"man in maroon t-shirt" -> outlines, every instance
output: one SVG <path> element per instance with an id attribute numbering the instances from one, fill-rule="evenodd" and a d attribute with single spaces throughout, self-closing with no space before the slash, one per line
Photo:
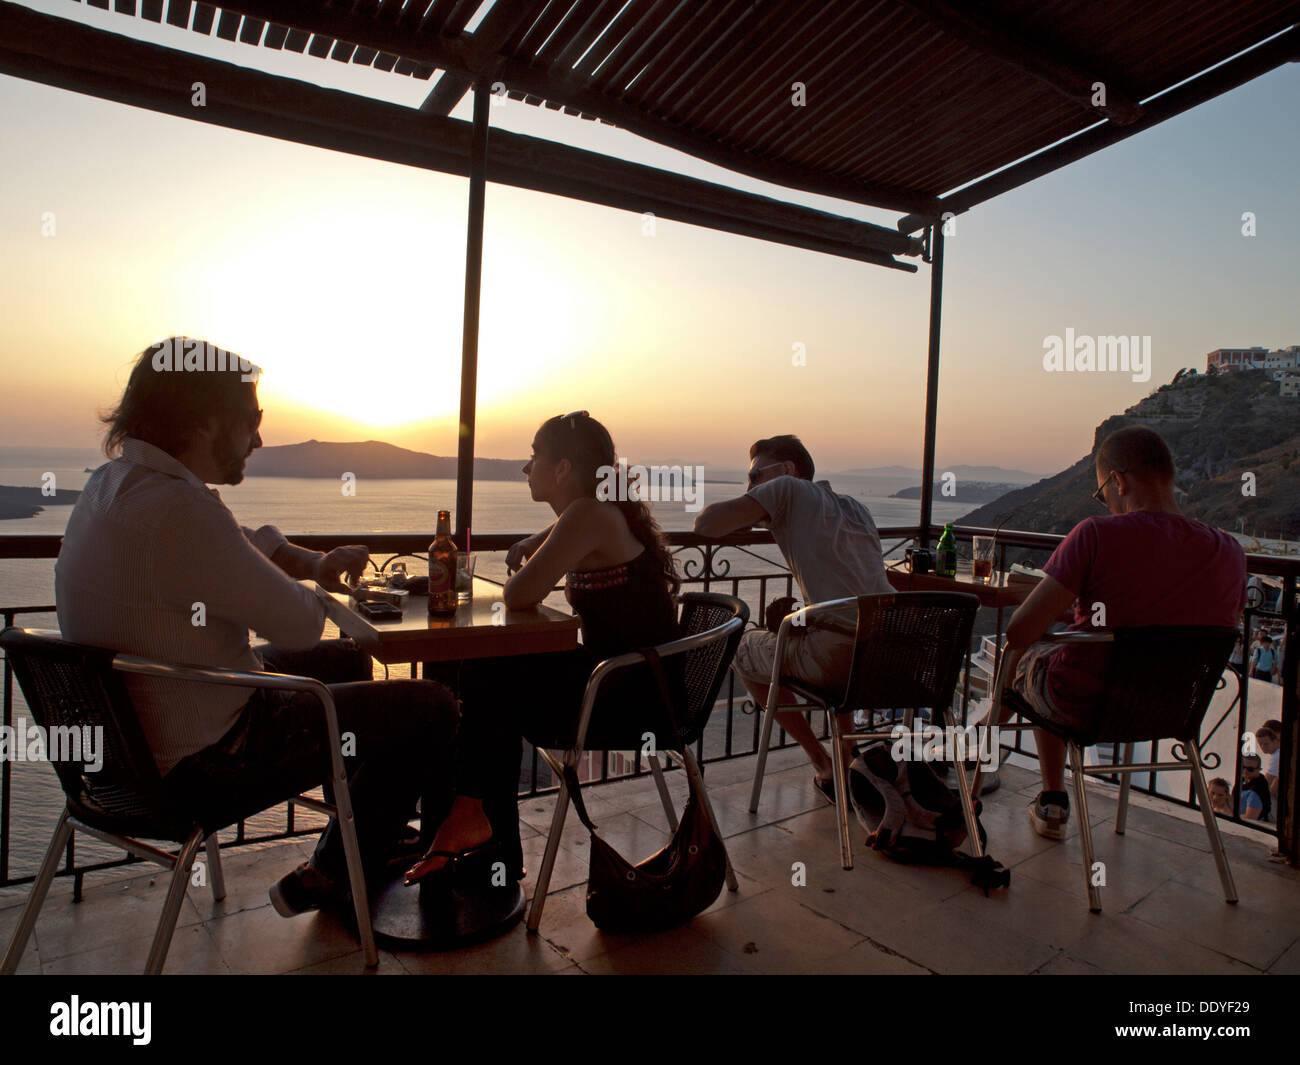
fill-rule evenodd
<path id="1" fill-rule="evenodd" d="M 1073 603 L 1071 630 L 1088 631 L 1148 626 L 1211 625 L 1234 627 L 1244 606 L 1246 570 L 1243 548 L 1228 534 L 1182 515 L 1175 501 L 1173 458 L 1161 436 L 1145 426 L 1130 426 L 1108 435 L 1096 453 L 1097 499 L 1111 514 L 1083 520 L 1062 541 L 1044 568 L 1047 575 L 1017 610 L 1007 627 L 1008 669 L 1015 669 L 1011 686 L 1042 716 L 1067 727 L 1085 722 L 1095 711 L 1102 689 L 1107 648 L 1103 645 L 1032 646 Z M 1039 729 L 1035 733 L 1043 790 L 1030 806 L 1030 820 L 1040 836 L 1063 840 L 1070 807 L 1063 783 L 1065 748 L 1063 741 Z"/>

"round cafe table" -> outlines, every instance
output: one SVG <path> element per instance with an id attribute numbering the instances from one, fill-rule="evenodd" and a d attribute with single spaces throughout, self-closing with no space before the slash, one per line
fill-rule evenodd
<path id="1" fill-rule="evenodd" d="M 330 621 L 376 659 L 384 664 L 448 662 L 468 659 L 571 650 L 576 647 L 580 619 L 544 606 L 523 610 L 506 610 L 500 585 L 475 576 L 471 601 L 461 605 L 453 616 L 430 617 L 425 596 L 408 596 L 401 620 L 371 621 L 356 611 L 349 596 L 316 587 Z M 525 902 L 521 886 L 508 876 L 475 878 L 472 884 L 457 881 L 439 888 L 404 886 L 405 863 L 397 864 L 387 879 L 372 890 L 371 917 L 377 943 L 390 949 L 438 951 L 463 947 L 504 934 L 524 917 Z"/>

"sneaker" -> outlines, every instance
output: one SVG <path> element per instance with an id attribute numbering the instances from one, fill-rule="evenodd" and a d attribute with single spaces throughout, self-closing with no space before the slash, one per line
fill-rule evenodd
<path id="1" fill-rule="evenodd" d="M 1042 793 L 1029 805 L 1029 817 L 1035 832 L 1042 837 L 1057 840 L 1064 840 L 1066 836 L 1066 828 L 1069 818 L 1069 811 L 1068 807 L 1052 803 L 1044 803 Z"/>
<path id="2" fill-rule="evenodd" d="M 321 874 L 309 862 L 304 862 L 292 872 L 283 877 L 268 890 L 270 900 L 277 913 L 286 918 L 321 909 L 336 909 L 348 906 L 347 898 L 337 889 L 334 881 Z"/>

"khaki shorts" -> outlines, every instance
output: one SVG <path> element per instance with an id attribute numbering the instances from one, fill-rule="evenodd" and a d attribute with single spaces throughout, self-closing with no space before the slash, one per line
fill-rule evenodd
<path id="1" fill-rule="evenodd" d="M 1093 714 L 1058 707 L 1052 700 L 1047 687 L 1048 671 L 1052 655 L 1062 649 L 1059 645 L 1037 644 L 1028 648 L 1017 663 L 1016 670 L 1011 682 L 1012 689 L 1025 699 L 1037 714 L 1056 725 L 1069 729 L 1083 728 L 1091 722 Z"/>
<path id="2" fill-rule="evenodd" d="M 815 630 L 790 631 L 785 647 L 781 674 L 815 687 L 842 695 L 851 668 L 854 639 L 848 635 Z M 742 636 L 735 658 L 735 667 L 741 675 L 766 683 L 770 683 L 778 635 L 764 630 L 751 630 Z"/>

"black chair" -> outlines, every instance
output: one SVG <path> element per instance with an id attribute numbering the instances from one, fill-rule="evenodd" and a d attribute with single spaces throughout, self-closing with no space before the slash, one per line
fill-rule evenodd
<path id="1" fill-rule="evenodd" d="M 1081 728 L 1065 728 L 1041 717 L 1019 693 L 1008 688 L 1006 652 L 994 689 L 994 707 L 1001 707 L 1000 717 L 1017 714 L 1033 724 L 1001 725 L 1003 730 L 1016 731 L 1039 727 L 1065 741 L 1070 764 L 1083 858 L 1083 871 L 1090 911 L 1101 911 L 1100 890 L 1093 877 L 1094 853 L 1084 785 L 1085 776 L 1121 775 L 1115 834 L 1124 834 L 1132 772 L 1186 771 L 1190 772 L 1227 903 L 1237 903 L 1237 895 L 1202 768 L 1199 739 L 1202 723 L 1236 640 L 1235 628 L 1174 626 L 1119 629 L 1100 632 L 1049 633 L 1040 643 L 1063 644 L 1098 643 L 1109 649 L 1102 700 L 1093 720 Z M 1123 764 L 1084 767 L 1082 749 L 1098 743 L 1123 744 Z M 1143 742 L 1155 743 L 1172 739 L 1174 761 L 1133 764 L 1133 744 Z"/>
<path id="2" fill-rule="evenodd" d="M 680 596 L 679 639 L 656 647 L 668 673 L 673 656 L 683 656 L 685 705 L 673 708 L 683 741 L 680 748 L 660 746 L 666 756 L 682 765 L 705 799 L 704 808 L 714 828 L 721 837 L 691 746 L 702 736 L 750 614 L 745 603 L 733 597 L 710 593 L 687 593 Z M 602 661 L 593 669 L 584 693 L 574 747 L 562 752 L 539 751 L 560 781 L 560 789 L 547 840 L 547 845 L 527 920 L 528 931 L 537 932 L 570 801 L 569 791 L 563 775 L 565 767 L 576 767 L 583 754 L 594 707 L 602 685 L 632 667 L 647 661 L 638 651 Z M 672 833 L 677 830 L 678 821 L 657 753 L 647 756 Z M 729 858 L 726 867 L 726 882 L 730 891 L 737 891 L 737 882 Z M 629 724 L 629 735 L 637 735 L 641 729 Z"/>
<path id="3" fill-rule="evenodd" d="M 972 594 L 952 592 L 909 592 L 841 599 L 811 605 L 786 616 L 779 628 L 749 810 L 757 812 L 775 713 L 781 709 L 817 709 L 827 711 L 832 735 L 832 757 L 844 870 L 853 868 L 847 783 L 842 741 L 909 740 L 912 733 L 894 730 L 842 734 L 837 715 L 844 712 L 907 709 L 905 728 L 911 729 L 915 709 L 926 708 L 943 715 L 945 725 L 955 725 L 951 705 L 962 663 L 969 649 L 971 631 L 980 600 Z M 835 630 L 853 639 L 853 658 L 843 689 L 823 690 L 782 674 L 785 649 L 797 626 Z M 959 759 L 956 764 L 963 809 L 974 858 L 982 857 L 978 826 L 964 763 Z M 778 706 L 780 687 L 806 700 L 806 705 Z M 845 613 L 856 618 L 846 627 Z"/>
<path id="4" fill-rule="evenodd" d="M 378 963 L 333 698 L 328 688 L 317 680 L 280 674 L 180 666 L 63 641 L 56 632 L 7 627 L 0 635 L 0 646 L 17 677 L 32 716 L 44 729 L 102 729 L 101 768 L 88 772 L 85 761 L 61 760 L 53 762 L 67 801 L 20 920 L 0 965 L 0 974 L 15 972 L 63 854 L 75 831 L 87 834 L 172 870 L 171 882 L 144 971 L 151 974 L 162 970 L 199 846 L 205 843 L 212 894 L 217 902 L 226 895 L 216 832 L 286 800 L 339 818 L 359 933 L 368 967 Z M 303 796 L 268 794 L 237 808 L 205 810 L 201 821 L 168 799 L 124 682 L 123 673 L 253 688 L 313 692 L 320 700 L 328 731 L 332 761 L 333 805 Z M 179 849 L 171 852 L 146 843 L 144 839 L 178 843 Z"/>

